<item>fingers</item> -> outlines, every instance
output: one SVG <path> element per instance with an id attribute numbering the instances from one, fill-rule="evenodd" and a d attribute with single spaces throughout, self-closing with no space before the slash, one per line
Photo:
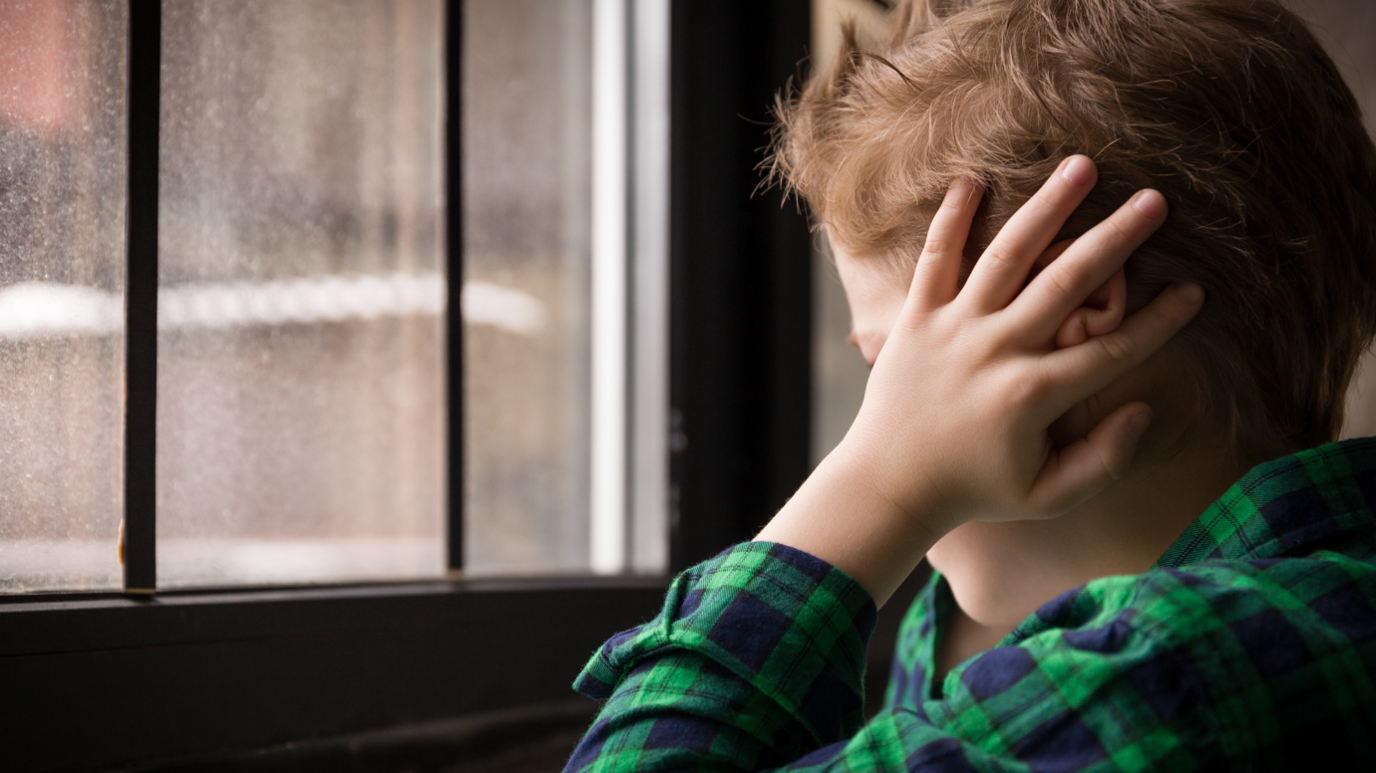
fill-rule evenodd
<path id="1" fill-rule="evenodd" d="M 1059 513 L 1069 509 L 1089 498 L 1126 474 L 1142 436 L 1151 423 L 1152 411 L 1144 403 L 1136 402 L 1122 406 L 1103 419 L 1087 436 L 1058 451 L 1053 451 L 1029 491 L 1029 503 L 1038 511 Z"/>
<path id="2" fill-rule="evenodd" d="M 1057 334 L 1072 313 L 1083 304 L 1088 296 L 1118 273 L 1131 253 L 1164 223 L 1167 210 L 1165 199 L 1159 192 L 1148 189 L 1139 192 L 1111 216 L 1080 237 L 1060 256 L 1037 275 L 1007 309 L 1010 327 L 1022 331 L 1027 341 L 1044 341 Z"/>
<path id="3" fill-rule="evenodd" d="M 965 247 L 973 219 L 983 195 L 983 188 L 969 179 L 960 178 L 953 182 L 929 227 L 926 241 L 915 271 L 909 298 L 921 303 L 927 308 L 933 308 L 950 302 L 957 295 L 959 276 Z"/>
<path id="4" fill-rule="evenodd" d="M 1069 216 L 1088 194 L 1097 179 L 1097 171 L 1089 157 L 1076 155 L 1066 159 L 1041 189 L 1010 218 L 976 264 L 961 294 L 968 299 L 978 311 L 989 312 L 1004 308 L 1019 292 L 1032 264 L 1046 249 Z"/>
<path id="5" fill-rule="evenodd" d="M 1143 363 L 1191 320 L 1203 305 L 1204 292 L 1197 284 L 1172 285 L 1145 307 L 1129 317 L 1113 332 L 1095 337 L 1079 345 L 1051 352 L 1041 359 L 1042 374 L 1052 398 L 1045 402 L 1042 419 L 1049 423 L 1067 411 L 1076 403 L 1097 392 L 1130 370 Z"/>
<path id="6" fill-rule="evenodd" d="M 1031 277 L 1034 277 L 1037 272 L 1043 270 L 1062 254 L 1074 243 L 1075 239 L 1071 238 L 1056 243 L 1047 248 L 1038 258 L 1034 260 Z"/>
<path id="7" fill-rule="evenodd" d="M 1117 328 L 1126 312 L 1126 283 L 1124 270 L 1119 269 L 1108 281 L 1101 285 L 1074 311 L 1064 320 L 1056 334 L 1056 344 L 1058 348 L 1066 348 L 1082 343 L 1090 337 L 1106 334 Z M 1032 269 L 1032 278 L 1056 260 L 1074 243 L 1076 239 L 1067 239 L 1052 245 L 1035 260 Z"/>
<path id="8" fill-rule="evenodd" d="M 1126 308 L 1126 287 L 1125 272 L 1120 268 L 1110 279 L 1093 292 L 1085 302 L 1068 316 L 1057 331 L 1056 344 L 1058 348 L 1068 348 L 1082 343 L 1090 338 L 1112 332 L 1122 321 Z"/>

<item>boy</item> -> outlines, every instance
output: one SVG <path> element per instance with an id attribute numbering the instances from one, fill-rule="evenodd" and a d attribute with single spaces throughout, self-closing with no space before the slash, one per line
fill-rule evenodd
<path id="1" fill-rule="evenodd" d="M 1376 154 L 1351 94 L 1304 24 L 1270 0 L 915 0 L 896 10 L 892 38 L 863 53 L 852 38 L 836 65 L 781 110 L 774 171 L 805 198 L 827 233 L 853 310 L 854 340 L 874 369 L 853 428 L 753 542 L 732 549 L 676 578 L 659 618 L 610 640 L 579 677 L 577 688 L 608 703 L 569 763 L 569 770 L 1075 770 L 1291 770 L 1317 763 L 1376 766 L 1376 442 L 1336 442 L 1346 385 L 1376 330 Z M 925 554 L 936 571 L 905 620 L 885 710 L 863 724 L 860 701 L 865 644 L 876 611 Z"/>

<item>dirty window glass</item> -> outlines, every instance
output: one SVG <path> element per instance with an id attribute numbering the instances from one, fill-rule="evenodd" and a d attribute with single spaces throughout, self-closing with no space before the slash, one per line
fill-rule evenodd
<path id="1" fill-rule="evenodd" d="M 124 2 L 37 1 L 0 3 L 0 438 L 0 592 L 118 588 L 122 578 L 117 551 L 122 502 L 123 275 L 124 270 L 126 19 Z"/>
<path id="2" fill-rule="evenodd" d="M 465 570 L 476 574 L 584 570 L 589 566 L 590 318 L 592 152 L 592 0 L 470 0 L 464 3 L 464 270 L 463 309 L 465 320 Z"/>
<path id="3" fill-rule="evenodd" d="M 158 586 L 307 582 L 435 576 L 445 571 L 443 320 L 447 293 L 442 260 L 443 110 L 442 3 L 437 0 L 372 2 L 232 0 L 163 2 L 159 237 Z"/>

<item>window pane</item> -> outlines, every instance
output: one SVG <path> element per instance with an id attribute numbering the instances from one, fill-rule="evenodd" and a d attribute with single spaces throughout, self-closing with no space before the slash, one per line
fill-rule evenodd
<path id="1" fill-rule="evenodd" d="M 442 264 L 442 4 L 439 0 L 297 0 L 181 0 L 163 3 L 163 80 L 161 130 L 158 463 L 158 567 L 160 587 L 236 583 L 310 582 L 439 575 L 444 567 L 442 316 L 446 298 Z"/>
<path id="2" fill-rule="evenodd" d="M 122 501 L 123 270 L 124 266 L 126 21 L 124 2 L 37 1 L 0 3 L 0 438 L 0 592 L 119 588 L 122 579 L 117 547 Z"/>
<path id="3" fill-rule="evenodd" d="M 464 163 L 465 470 L 465 568 L 472 572 L 541 572 L 589 568 L 590 267 L 592 112 L 592 0 L 470 0 L 464 3 L 463 149 Z"/>

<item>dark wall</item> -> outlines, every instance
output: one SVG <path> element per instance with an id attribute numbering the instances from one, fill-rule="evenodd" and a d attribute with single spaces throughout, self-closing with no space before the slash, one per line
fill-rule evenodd
<path id="1" fill-rule="evenodd" d="M 762 190 L 759 166 L 768 140 L 770 113 L 777 91 L 803 77 L 811 24 L 808 0 L 678 0 L 673 4 L 672 391 L 676 444 L 672 467 L 675 501 L 674 569 L 682 569 L 754 534 L 797 488 L 808 472 L 811 283 L 809 233 L 805 217 L 776 190 Z"/>

